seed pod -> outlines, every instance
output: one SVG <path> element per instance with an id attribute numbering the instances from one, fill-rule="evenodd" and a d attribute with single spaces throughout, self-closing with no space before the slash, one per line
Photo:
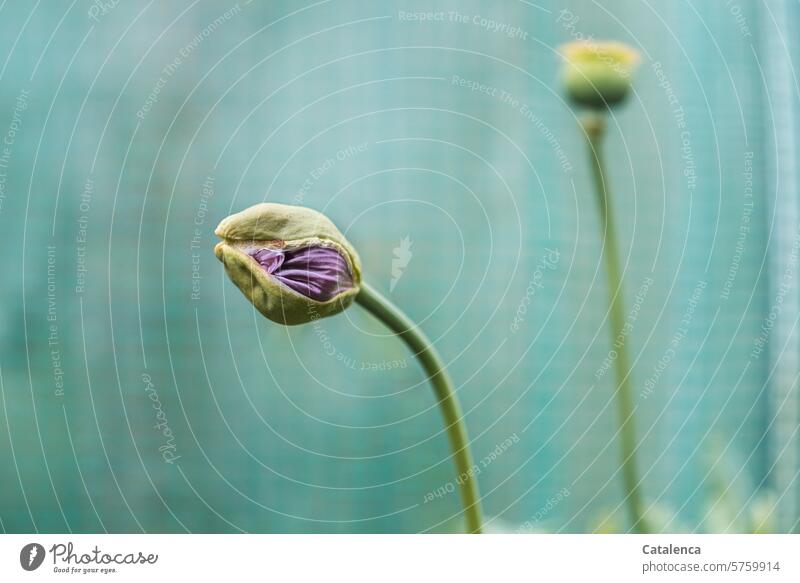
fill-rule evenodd
<path id="1" fill-rule="evenodd" d="M 220 223 L 215 232 L 223 240 L 215 246 L 215 255 L 222 261 L 231 280 L 263 315 L 274 322 L 286 325 L 297 325 L 339 313 L 350 305 L 360 290 L 361 280 L 360 260 L 354 249 L 331 221 L 324 215 L 309 208 L 272 203 L 261 203 L 226 218 Z"/>
<path id="2" fill-rule="evenodd" d="M 624 101 L 630 89 L 632 73 L 640 62 L 639 53 L 630 46 L 617 42 L 582 41 L 570 43 L 559 48 L 565 61 L 562 73 L 568 96 L 577 104 L 597 109 L 615 105 Z"/>

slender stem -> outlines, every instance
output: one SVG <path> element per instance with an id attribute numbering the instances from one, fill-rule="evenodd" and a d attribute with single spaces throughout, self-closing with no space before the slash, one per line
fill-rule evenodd
<path id="1" fill-rule="evenodd" d="M 585 116 L 581 121 L 588 140 L 589 154 L 596 190 L 598 207 L 604 234 L 603 248 L 608 278 L 612 343 L 616 348 L 617 358 L 614 360 L 618 382 L 615 393 L 620 427 L 621 459 L 622 477 L 627 494 L 626 499 L 630 520 L 636 532 L 647 532 L 636 464 L 635 453 L 637 444 L 633 413 L 633 403 L 629 361 L 623 331 L 625 323 L 623 292 L 613 213 L 610 207 L 610 194 L 602 151 L 602 141 L 605 131 L 605 121 L 601 113 L 592 113 Z"/>
<path id="2" fill-rule="evenodd" d="M 444 420 L 458 475 L 461 499 L 464 510 L 467 532 L 476 534 L 481 532 L 481 515 L 476 476 L 468 444 L 467 434 L 458 402 L 449 376 L 446 371 L 443 363 L 430 341 L 415 323 L 386 298 L 368 284 L 364 284 L 355 300 L 405 342 L 425 370 L 434 390 Z"/>

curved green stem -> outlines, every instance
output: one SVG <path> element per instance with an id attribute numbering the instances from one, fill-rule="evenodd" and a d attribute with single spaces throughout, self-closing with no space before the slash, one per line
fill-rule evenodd
<path id="1" fill-rule="evenodd" d="M 612 343 L 616 343 L 618 338 L 622 337 L 625 321 L 622 280 L 616 243 L 615 225 L 610 205 L 610 195 L 602 150 L 602 141 L 605 131 L 605 120 L 601 113 L 594 113 L 585 115 L 581 122 L 587 137 L 593 177 L 596 186 L 597 200 L 604 235 L 603 248 L 608 278 Z M 614 361 L 618 380 L 618 385 L 615 392 L 620 428 L 621 458 L 621 469 L 625 489 L 627 493 L 626 501 L 633 530 L 640 533 L 647 532 L 636 464 L 635 453 L 637 445 L 633 414 L 633 404 L 629 361 L 624 337 L 617 347 L 617 357 Z"/>
<path id="2" fill-rule="evenodd" d="M 481 515 L 477 484 L 474 468 L 468 444 L 467 434 L 458 402 L 450 379 L 440 358 L 430 341 L 418 327 L 402 312 L 386 298 L 368 284 L 363 284 L 356 301 L 403 340 L 422 365 L 433 387 L 445 424 L 456 467 L 460 489 L 461 500 L 464 510 L 467 532 L 476 534 L 481 532 Z"/>

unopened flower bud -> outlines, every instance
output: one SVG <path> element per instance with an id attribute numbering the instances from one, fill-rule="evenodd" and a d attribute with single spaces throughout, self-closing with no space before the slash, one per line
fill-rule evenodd
<path id="1" fill-rule="evenodd" d="M 580 41 L 564 45 L 559 49 L 565 60 L 562 75 L 569 98 L 577 104 L 597 109 L 615 105 L 622 102 L 626 97 L 631 85 L 631 76 L 640 61 L 639 53 L 630 46 L 617 42 Z"/>
<path id="2" fill-rule="evenodd" d="M 225 218 L 214 231 L 223 240 L 215 246 L 215 254 L 223 263 L 230 278 L 242 292 L 265 317 L 280 324 L 296 325 L 339 313 L 350 305 L 360 290 L 361 280 L 360 262 L 357 253 L 333 223 L 324 215 L 310 208 L 272 203 L 262 203 Z"/>

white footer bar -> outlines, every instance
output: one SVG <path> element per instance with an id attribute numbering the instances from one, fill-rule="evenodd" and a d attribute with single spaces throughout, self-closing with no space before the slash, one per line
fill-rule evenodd
<path id="1" fill-rule="evenodd" d="M 224 577 L 226 582 L 258 581 L 395 582 L 456 581 L 460 583 L 506 581 L 616 581 L 701 582 L 800 581 L 800 537 L 794 535 L 330 535 L 4 535 L 0 536 L 0 581 L 182 581 L 194 576 L 209 580 L 214 577 Z"/>

